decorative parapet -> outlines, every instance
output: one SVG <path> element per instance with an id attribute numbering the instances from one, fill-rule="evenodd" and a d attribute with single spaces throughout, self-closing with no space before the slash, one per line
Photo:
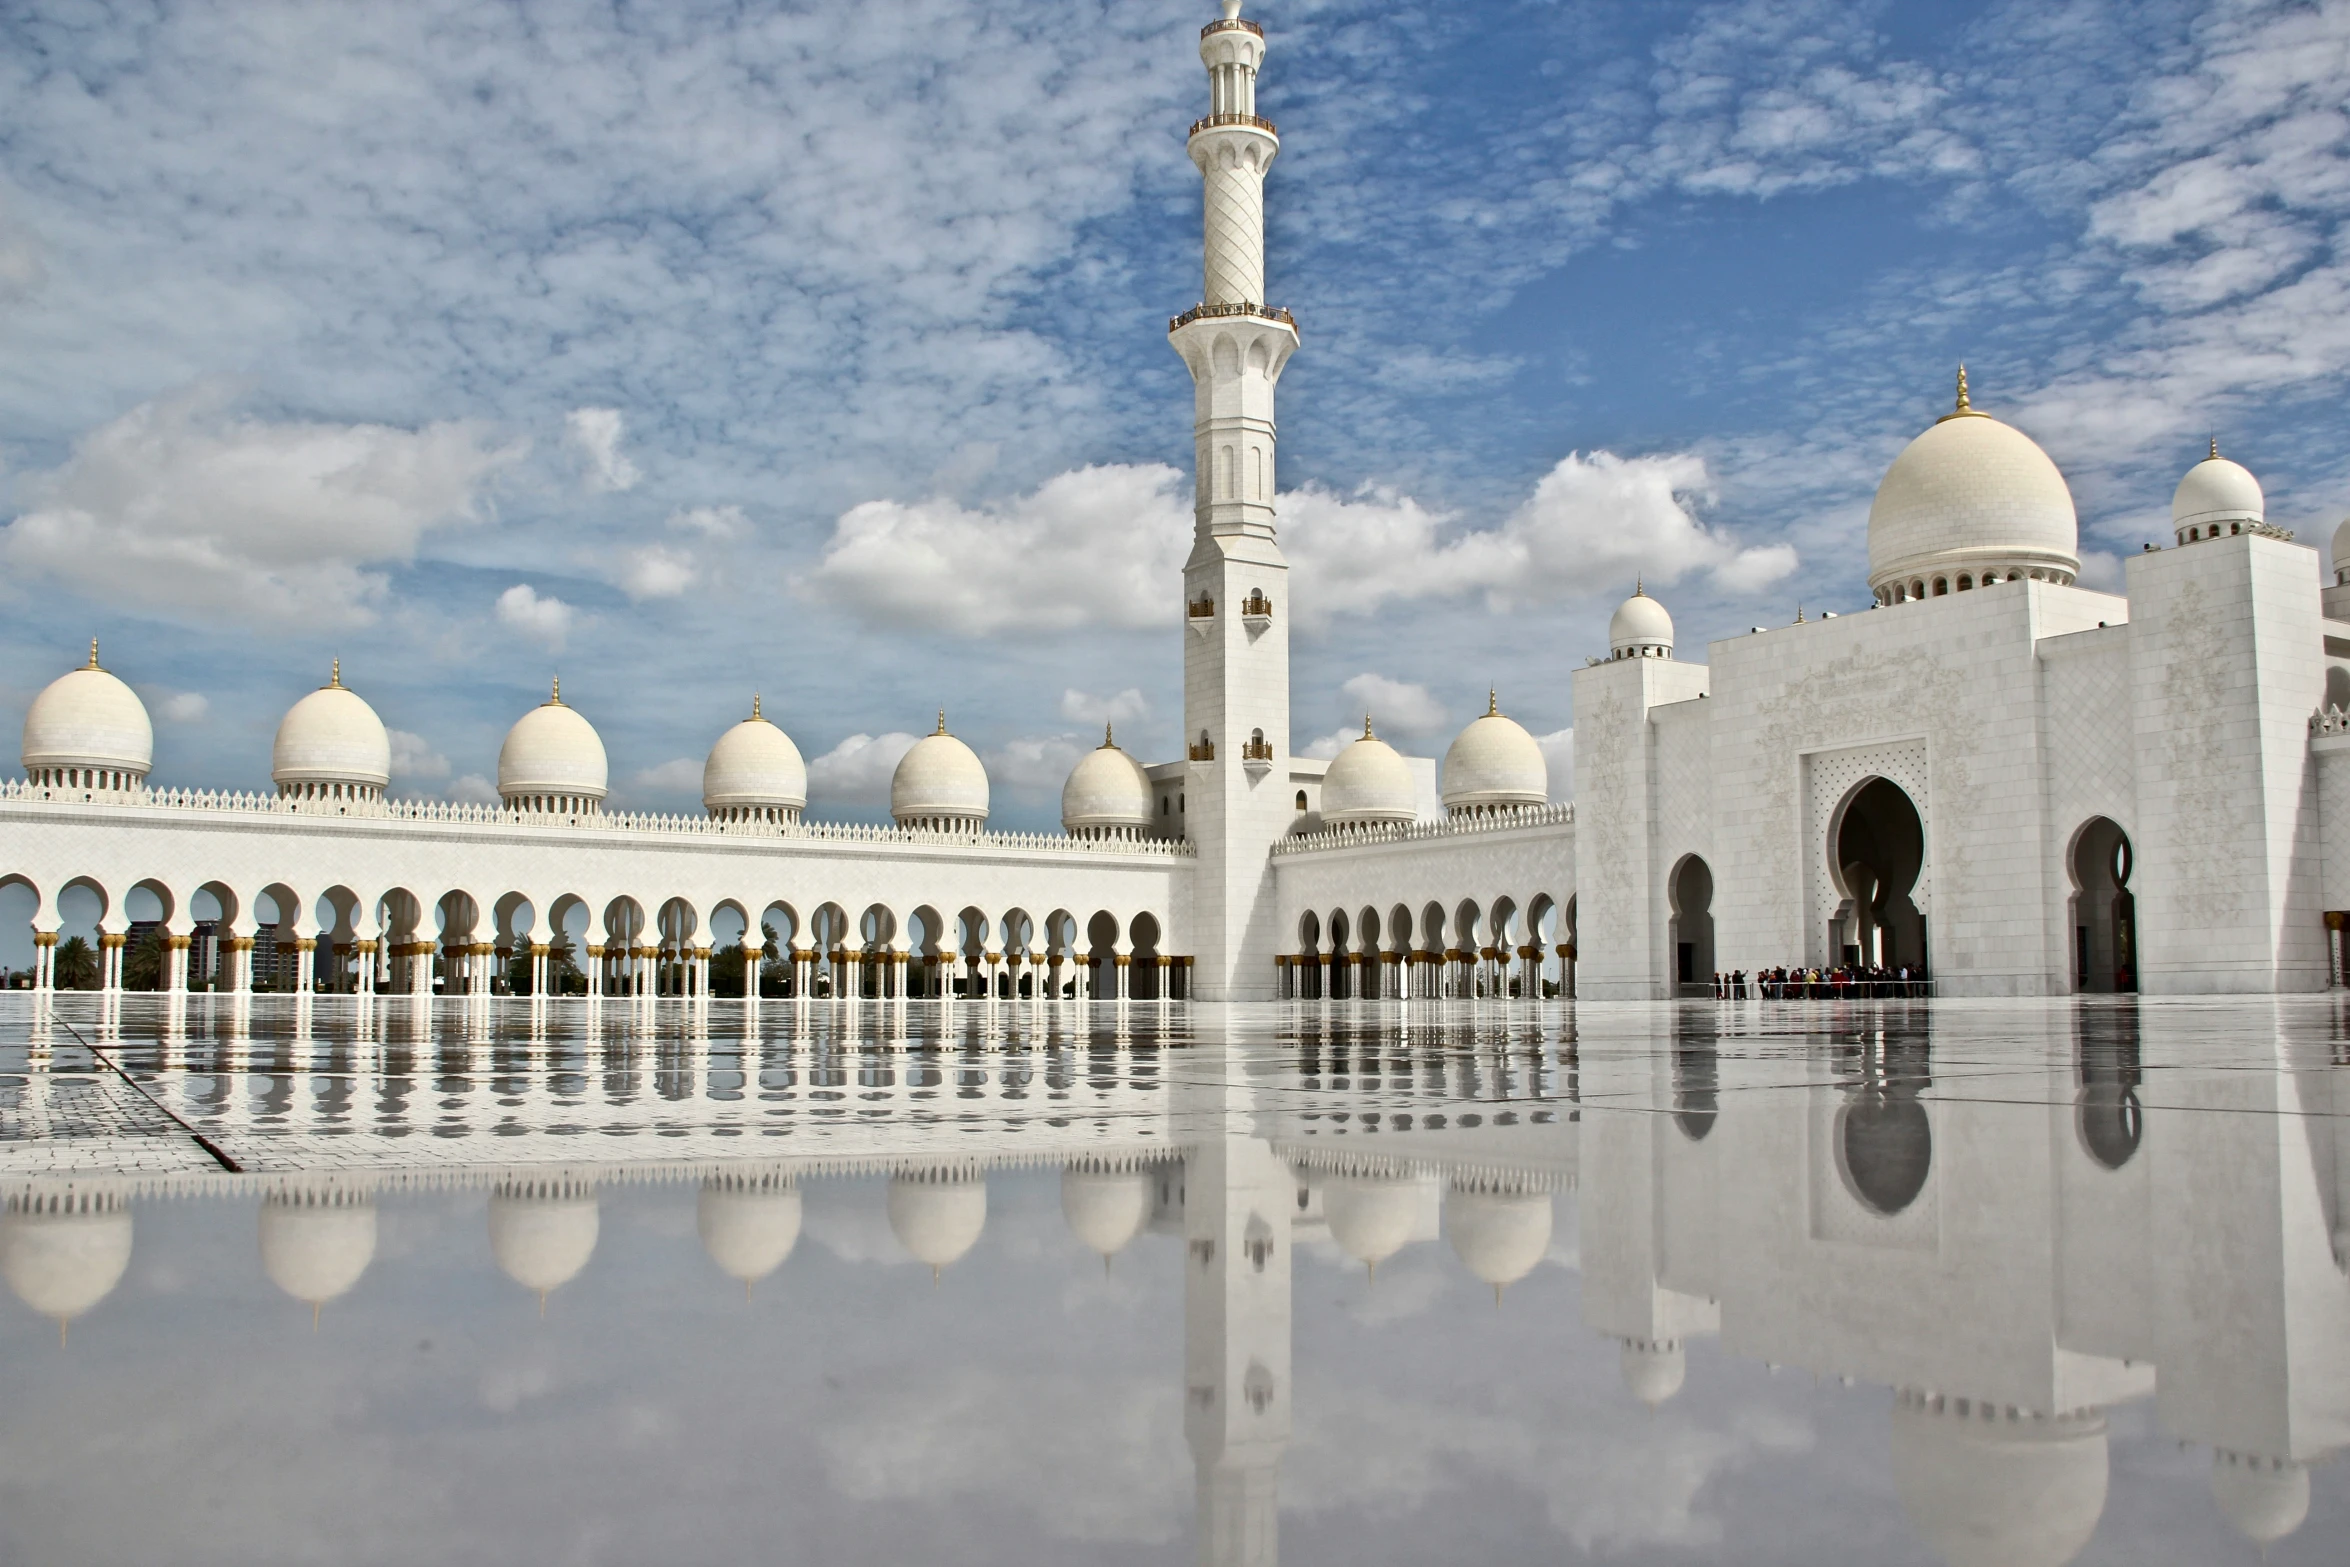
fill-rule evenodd
<path id="1" fill-rule="evenodd" d="M 1228 31 L 1244 31 L 1260 38 L 1264 36 L 1262 26 L 1253 20 L 1236 17 L 1229 17 L 1212 21 L 1203 27 L 1200 35 L 1203 39 L 1218 33 Z"/>
<path id="2" fill-rule="evenodd" d="M 2338 705 L 2320 707 L 2312 716 L 2309 722 L 2310 733 L 2318 737 L 2350 735 L 2350 712 Z"/>
<path id="3" fill-rule="evenodd" d="M 1377 845 L 1559 827 L 1574 823 L 1574 808 L 1572 802 L 1446 819 L 1438 822 L 1381 823 L 1327 826 L 1311 833 L 1293 835 L 1275 843 L 1270 852 L 1276 857 Z"/>
<path id="4" fill-rule="evenodd" d="M 1234 112 L 1220 112 L 1204 117 L 1190 126 L 1187 136 L 1195 136 L 1204 130 L 1228 127 L 1246 127 L 1277 135 L 1277 129 L 1270 119 L 1252 113 Z"/>
<path id="5" fill-rule="evenodd" d="M 1186 839 L 1084 839 L 1049 833 L 935 831 L 874 824 L 829 822 L 721 821 L 702 815 L 610 811 L 573 818 L 511 809 L 503 805 L 414 799 L 310 801 L 259 793 L 187 789 L 144 789 L 108 792 L 53 788 L 18 779 L 0 780 L 0 803 L 98 806 L 149 811 L 331 820 L 382 820 L 503 829 L 538 827 L 570 833 L 646 833 L 678 836 L 989 849 L 1016 852 L 1043 850 L 1109 855 L 1190 856 L 1197 852 Z"/>
<path id="6" fill-rule="evenodd" d="M 1268 320 L 1287 327 L 1294 333 L 1298 330 L 1294 316 L 1286 309 L 1268 307 L 1248 301 L 1216 304 L 1198 304 L 1169 321 L 1170 334 L 1198 320 L 1240 317 Z"/>

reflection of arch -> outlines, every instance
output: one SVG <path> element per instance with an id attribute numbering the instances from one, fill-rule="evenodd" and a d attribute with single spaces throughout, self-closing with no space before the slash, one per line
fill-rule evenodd
<path id="1" fill-rule="evenodd" d="M 1841 1110 L 1837 1118 L 1835 1144 L 1838 1167 L 1851 1190 L 1874 1212 L 1890 1217 L 1906 1209 L 1923 1190 L 1932 1165 L 1932 1135 L 1927 1111 L 1914 1095 L 1873 1083 Z"/>
<path id="2" fill-rule="evenodd" d="M 2073 890 L 2070 900 L 2074 985 L 2077 992 L 2104 993 L 2135 991 L 2134 897 L 2127 886 L 2133 867 L 2133 850 L 2127 834 L 2111 819 L 2098 815 L 2082 825 L 2074 835 L 2066 857 Z"/>
<path id="3" fill-rule="evenodd" d="M 2077 1134 L 2085 1152 L 2102 1168 L 2118 1171 L 2132 1159 L 2144 1136 L 2144 1117 L 2137 1091 L 2141 1079 L 2135 1011 L 2124 1011 L 2120 1037 L 2084 1039 L 2080 1045 L 2075 1120 Z M 2084 1013 L 2102 1022 L 2108 1013 Z"/>
<path id="4" fill-rule="evenodd" d="M 1714 970 L 1714 922 L 1710 907 L 1714 886 L 1709 866 L 1702 857 L 1689 853 L 1676 864 L 1668 883 L 1671 951 L 1673 955 L 1675 984 L 1711 994 Z"/>
<path id="5" fill-rule="evenodd" d="M 1881 775 L 1870 775 L 1854 785 L 1832 815 L 1828 839 L 1830 876 L 1843 901 L 1831 917 L 1830 954 L 1834 962 L 1927 971 L 1926 920 L 1911 897 L 1923 869 L 1925 846 L 1923 822 L 1913 800 L 1901 787 Z"/>

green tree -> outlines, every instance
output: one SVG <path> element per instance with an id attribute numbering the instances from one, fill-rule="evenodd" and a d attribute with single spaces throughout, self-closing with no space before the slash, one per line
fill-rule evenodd
<path id="1" fill-rule="evenodd" d="M 97 988 L 99 968 L 96 952 L 85 939 L 77 935 L 69 938 L 55 949 L 55 983 L 59 989 L 87 990 Z"/>
<path id="2" fill-rule="evenodd" d="M 145 932 L 125 953 L 123 985 L 126 990 L 144 992 L 158 991 L 163 988 L 165 973 L 165 936 L 161 927 Z"/>

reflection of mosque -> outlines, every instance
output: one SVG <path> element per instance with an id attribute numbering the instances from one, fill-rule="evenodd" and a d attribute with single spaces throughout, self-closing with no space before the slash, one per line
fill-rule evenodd
<path id="1" fill-rule="evenodd" d="M 1892 1397 L 1891 1477 L 1917 1533 L 1951 1564 L 2064 1563 L 2084 1548 L 2106 1509 L 2108 1409 L 2146 1399 L 2163 1433 L 2211 1449 L 2214 1502 L 2254 1542 L 2291 1535 L 2309 1510 L 2309 1466 L 2350 1442 L 2350 1049 L 2286 1044 L 2212 1072 L 2207 1022 L 2191 1012 L 2124 1009 L 2070 1016 L 1936 1014 L 1935 1035 L 1858 1010 L 1796 1052 L 1765 1052 L 1711 1015 L 1625 1021 L 1658 1033 L 1581 1051 L 1508 1019 L 1466 1050 L 1424 1051 L 1390 1021 L 1298 1018 L 1296 1054 L 1252 1060 L 1235 1047 L 1193 1046 L 1198 1071 L 1154 1071 L 1158 1041 L 1129 1035 L 1000 1040 L 939 1049 L 933 1074 L 972 1146 L 942 1158 L 940 1118 L 868 1062 L 852 1066 L 879 1112 L 782 1157 L 371 1168 L 367 1138 L 347 1131 L 340 1173 L 27 1179 L 9 1186 L 0 1268 L 23 1304 L 62 1321 L 90 1311 L 121 1283 L 132 1252 L 134 1203 L 234 1191 L 258 1197 L 261 1266 L 277 1288 L 317 1309 L 351 1292 L 377 1264 L 377 1200 L 400 1191 L 487 1187 L 489 1257 L 542 1304 L 587 1269 L 599 1243 L 599 1190 L 640 1181 L 698 1182 L 697 1233 L 713 1264 L 747 1289 L 785 1265 L 800 1237 L 802 1191 L 827 1178 L 887 1175 L 880 1202 L 898 1246 L 932 1271 L 954 1268 L 984 1237 L 991 1172 L 1057 1164 L 1068 1231 L 1105 1260 L 1155 1236 L 1181 1240 L 1185 1283 L 1184 1424 L 1195 1461 L 1202 1560 L 1262 1564 L 1276 1559 L 1279 1469 L 1291 1432 L 1291 1276 L 1296 1243 L 1330 1244 L 1367 1270 L 1440 1236 L 1467 1272 L 1498 1291 L 1530 1274 L 1550 1250 L 1557 1192 L 1577 1203 L 1584 1321 L 1619 1343 L 1628 1394 L 1653 1408 L 1683 1391 L 1691 1339 L 1715 1336 L 1732 1356 L 1887 1387 Z M 813 1042 L 785 1042 L 747 1063 L 719 1055 L 634 1088 L 670 1110 L 714 1111 L 751 1080 L 773 1095 L 812 1080 Z M 576 1040 L 528 1072 L 492 1062 L 504 1100 L 552 1098 Z M 316 1104 L 256 1062 L 251 1081 L 296 1145 Z M 623 1114 L 627 1066 L 603 1063 L 604 1110 Z M 558 1148 L 553 1132 L 504 1142 L 530 1158 Z M 435 1084 L 461 1100 L 468 1080 L 443 1062 Z"/>

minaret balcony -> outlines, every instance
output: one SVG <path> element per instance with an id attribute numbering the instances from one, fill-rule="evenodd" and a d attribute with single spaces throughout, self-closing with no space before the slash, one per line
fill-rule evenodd
<path id="1" fill-rule="evenodd" d="M 1244 627 L 1252 639 L 1270 627 L 1273 617 L 1271 601 L 1260 591 L 1254 591 L 1241 604 L 1241 619 Z"/>
<path id="2" fill-rule="evenodd" d="M 1274 122 L 1268 118 L 1251 113 L 1227 111 L 1212 114 L 1194 122 L 1187 131 L 1187 139 L 1206 130 L 1233 127 L 1253 129 L 1277 137 L 1278 133 Z"/>
<path id="3" fill-rule="evenodd" d="M 1243 317 L 1268 321 L 1288 328 L 1294 335 L 1297 331 L 1295 318 L 1288 310 L 1243 301 L 1217 304 L 1198 304 L 1170 320 L 1168 329 L 1171 334 L 1195 322 L 1205 320 Z"/>
<path id="4" fill-rule="evenodd" d="M 1252 34 L 1261 39 L 1265 36 L 1261 25 L 1252 20 L 1236 17 L 1214 20 L 1202 28 L 1200 36 L 1204 39 L 1219 33 L 1230 31 L 1242 31 Z"/>

